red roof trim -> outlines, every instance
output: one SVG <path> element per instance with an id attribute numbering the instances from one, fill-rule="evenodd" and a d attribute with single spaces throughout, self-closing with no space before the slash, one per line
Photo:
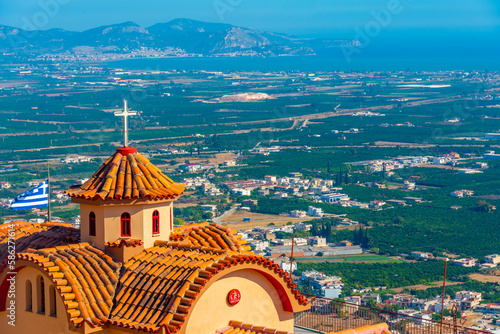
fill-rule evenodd
<path id="1" fill-rule="evenodd" d="M 127 147 L 118 148 L 117 147 L 116 152 L 122 154 L 123 156 L 127 156 L 129 154 L 136 153 L 138 152 L 136 148 L 132 147 L 125 146 Z"/>

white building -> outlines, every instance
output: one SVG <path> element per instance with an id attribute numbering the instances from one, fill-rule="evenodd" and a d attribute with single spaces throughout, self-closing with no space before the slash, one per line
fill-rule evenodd
<path id="1" fill-rule="evenodd" d="M 12 187 L 12 185 L 7 181 L 0 181 L 0 189 L 8 189 Z"/>
<path id="2" fill-rule="evenodd" d="M 312 228 L 312 224 L 298 223 L 294 225 L 295 229 L 300 230 L 308 231 Z"/>
<path id="3" fill-rule="evenodd" d="M 69 156 L 62 160 L 62 162 L 68 164 L 72 164 L 85 162 L 89 162 L 93 159 L 91 157 L 83 156 Z"/>
<path id="4" fill-rule="evenodd" d="M 419 259 L 428 259 L 430 254 L 428 253 L 421 252 L 415 251 L 416 252 L 411 252 L 411 256 L 416 258 Z"/>
<path id="5" fill-rule="evenodd" d="M 314 217 L 323 217 L 324 214 L 321 208 L 317 208 L 310 206 L 308 208 L 307 215 Z"/>
<path id="6" fill-rule="evenodd" d="M 307 245 L 307 239 L 303 238 L 294 238 L 294 241 L 295 245 L 299 246 L 303 246 Z"/>
<path id="7" fill-rule="evenodd" d="M 269 247 L 269 242 L 267 241 L 251 240 L 253 241 L 248 241 L 248 244 L 251 246 L 252 250 L 259 251 L 265 250 L 265 249 Z"/>
<path id="8" fill-rule="evenodd" d="M 290 273 L 290 262 L 281 262 L 280 267 L 282 269 L 286 272 Z M 297 269 L 297 263 L 295 262 L 293 262 L 292 267 L 292 272 L 296 271 Z"/>
<path id="9" fill-rule="evenodd" d="M 359 296 L 346 296 L 348 297 L 344 297 L 344 301 L 347 303 L 358 305 L 358 306 L 361 305 L 361 297 Z"/>
<path id="10" fill-rule="evenodd" d="M 386 203 L 386 202 L 378 200 L 372 200 L 374 201 L 370 201 L 369 206 L 369 207 L 374 208 L 379 208 L 383 207 Z"/>
<path id="11" fill-rule="evenodd" d="M 415 182 L 411 182 L 407 180 L 405 180 L 404 183 L 403 189 L 408 190 L 415 190 L 416 185 Z"/>
<path id="12" fill-rule="evenodd" d="M 446 157 L 434 157 L 432 163 L 438 165 L 442 165 L 449 161 L 450 161 L 450 159 Z"/>
<path id="13" fill-rule="evenodd" d="M 349 198 L 346 194 L 336 193 L 332 193 L 330 194 L 325 194 L 320 197 L 320 200 L 325 203 L 330 204 L 338 203 L 338 202 L 342 201 L 349 200 Z"/>
<path id="14" fill-rule="evenodd" d="M 315 236 L 311 238 L 311 244 L 317 247 L 326 247 L 327 245 L 326 238 L 318 237 L 319 236 Z"/>
<path id="15" fill-rule="evenodd" d="M 277 178 L 278 177 L 274 176 L 267 175 L 264 177 L 265 181 L 275 183 L 277 182 Z"/>
<path id="16" fill-rule="evenodd" d="M 476 263 L 477 259 L 469 258 L 464 258 L 462 259 L 454 260 L 454 264 L 459 266 L 466 267 L 472 267 L 476 266 Z"/>
<path id="17" fill-rule="evenodd" d="M 487 133 L 484 138 L 488 140 L 500 140 L 500 133 Z"/>
<path id="18" fill-rule="evenodd" d="M 304 211 L 298 210 L 295 210 L 291 211 L 290 215 L 293 217 L 298 218 L 305 218 L 306 216 L 306 212 Z"/>
<path id="19" fill-rule="evenodd" d="M 232 192 L 237 195 L 242 196 L 249 196 L 251 195 L 251 191 L 248 189 L 234 188 L 236 189 L 232 189 Z"/>
<path id="20" fill-rule="evenodd" d="M 492 255 L 485 256 L 484 261 L 487 263 L 493 264 L 495 265 L 499 263 L 500 263 L 500 255 L 494 254 Z"/>
<path id="21" fill-rule="evenodd" d="M 217 206 L 215 205 L 202 205 L 201 208 L 204 211 L 208 211 L 213 212 L 217 210 Z"/>

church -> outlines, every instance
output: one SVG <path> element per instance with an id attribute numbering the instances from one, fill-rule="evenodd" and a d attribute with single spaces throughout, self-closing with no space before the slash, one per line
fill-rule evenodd
<path id="1" fill-rule="evenodd" d="M 235 231 L 214 223 L 195 224 L 179 227 L 173 226 L 173 203 L 184 193 L 184 185 L 174 182 L 134 148 L 124 145 L 108 158 L 85 184 L 69 188 L 66 193 L 80 206 L 81 230 L 62 223 L 31 224 L 24 222 L 0 225 L 0 333 L 90 333 L 111 334 L 145 332 L 166 334 L 265 333 L 285 334 L 294 332 L 294 313 L 310 309 L 311 300 L 300 293 L 291 277 L 270 259 L 255 255 Z M 387 332 L 386 326 L 378 326 L 372 333 Z M 10 245 L 15 245 L 15 255 Z"/>

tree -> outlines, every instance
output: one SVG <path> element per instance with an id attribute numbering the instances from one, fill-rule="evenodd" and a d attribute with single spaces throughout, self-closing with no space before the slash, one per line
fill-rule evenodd
<path id="1" fill-rule="evenodd" d="M 378 308 L 377 305 L 376 301 L 372 298 L 370 298 L 367 302 L 367 306 L 371 308 Z"/>
<path id="2" fill-rule="evenodd" d="M 366 241 L 366 248 L 371 249 L 373 248 L 374 244 L 373 238 L 370 236 L 369 236 Z"/>
<path id="3" fill-rule="evenodd" d="M 179 218 L 174 218 L 174 225 L 182 225 L 186 222 L 185 221 Z"/>
<path id="4" fill-rule="evenodd" d="M 476 203 L 475 210 L 481 212 L 491 212 L 493 209 L 493 205 L 483 200 L 481 200 Z"/>
<path id="5" fill-rule="evenodd" d="M 313 290 L 309 281 L 308 280 L 305 284 L 300 287 L 300 289 L 302 293 L 310 295 L 314 295 L 315 294 Z"/>
<path id="6" fill-rule="evenodd" d="M 358 245 L 361 243 L 362 237 L 362 232 L 360 228 L 358 228 L 354 230 L 353 244 Z"/>
<path id="7" fill-rule="evenodd" d="M 203 219 L 211 219 L 213 217 L 213 213 L 211 212 L 207 212 L 202 215 Z"/>

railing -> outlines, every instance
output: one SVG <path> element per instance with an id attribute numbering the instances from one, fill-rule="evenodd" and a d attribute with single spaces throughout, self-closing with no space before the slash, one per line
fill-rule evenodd
<path id="1" fill-rule="evenodd" d="M 380 323 L 387 323 L 391 334 L 474 334 L 492 333 L 490 332 L 471 329 L 457 324 L 457 320 L 451 323 L 443 323 L 399 313 L 366 307 L 327 298 L 317 297 L 311 303 L 311 308 L 305 311 L 299 312 L 294 315 L 295 326 L 313 330 L 322 333 L 338 332 L 345 329 L 361 327 L 367 325 L 374 325 Z"/>

